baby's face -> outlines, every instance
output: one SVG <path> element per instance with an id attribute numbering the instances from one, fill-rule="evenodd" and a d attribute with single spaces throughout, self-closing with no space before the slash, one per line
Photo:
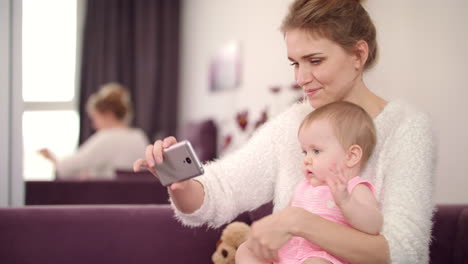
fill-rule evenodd
<path id="1" fill-rule="evenodd" d="M 346 153 L 335 135 L 332 127 L 329 121 L 322 119 L 320 120 L 316 120 L 307 125 L 302 127 L 298 136 L 301 147 L 304 154 L 303 167 L 304 176 L 308 179 L 314 178 L 320 182 L 326 184 L 326 178 L 332 175 L 331 170 L 336 169 L 337 165 L 344 164 L 346 157 Z"/>

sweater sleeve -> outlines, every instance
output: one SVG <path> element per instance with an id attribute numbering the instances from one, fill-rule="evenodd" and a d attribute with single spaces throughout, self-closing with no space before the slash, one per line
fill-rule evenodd
<path id="1" fill-rule="evenodd" d="M 256 132 L 250 140 L 239 149 L 220 160 L 211 163 L 206 166 L 204 175 L 195 178 L 203 184 L 205 193 L 203 205 L 198 210 L 191 214 L 185 214 L 181 212 L 173 205 L 176 216 L 183 224 L 191 226 L 198 226 L 206 223 L 211 227 L 216 227 L 229 222 L 242 212 L 253 210 L 263 204 L 272 200 L 274 193 L 274 187 L 278 170 L 278 142 L 275 142 L 281 133 L 285 128 L 284 122 L 290 115 L 294 115 L 294 109 L 290 109 L 264 125 Z"/>
<path id="2" fill-rule="evenodd" d="M 388 242 L 390 251 L 391 263 L 429 263 L 429 248 L 432 224 L 432 216 L 434 207 L 433 198 L 433 177 L 435 165 L 435 146 L 433 134 L 428 117 L 422 113 L 413 115 L 405 120 L 395 133 L 391 141 L 386 143 L 388 151 L 383 167 L 385 173 L 381 201 L 382 212 L 384 216 L 384 223 L 382 233 Z"/>
<path id="3" fill-rule="evenodd" d="M 107 147 L 105 135 L 98 132 L 90 137 L 75 153 L 65 158 L 58 161 L 56 167 L 57 172 L 60 176 L 65 178 L 70 177 L 77 176 L 81 171 L 86 169 L 90 167 L 95 167 L 100 165 L 104 163 L 104 161 L 109 160 L 109 156 L 106 152 L 113 151 Z"/>

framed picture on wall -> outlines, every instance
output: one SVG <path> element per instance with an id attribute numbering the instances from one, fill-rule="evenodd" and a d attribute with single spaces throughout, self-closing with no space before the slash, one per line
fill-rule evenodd
<path id="1" fill-rule="evenodd" d="M 241 48 L 239 42 L 231 42 L 222 47 L 211 59 L 209 69 L 209 77 L 210 91 L 215 92 L 235 89 L 240 86 L 241 82 L 242 65 L 241 58 Z"/>

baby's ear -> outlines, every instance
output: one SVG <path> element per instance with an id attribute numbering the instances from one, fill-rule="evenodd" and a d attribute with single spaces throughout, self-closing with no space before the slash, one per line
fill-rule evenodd
<path id="1" fill-rule="evenodd" d="M 346 166 L 349 168 L 351 168 L 357 165 L 360 161 L 362 157 L 362 148 L 358 145 L 353 145 L 349 147 L 346 156 Z"/>

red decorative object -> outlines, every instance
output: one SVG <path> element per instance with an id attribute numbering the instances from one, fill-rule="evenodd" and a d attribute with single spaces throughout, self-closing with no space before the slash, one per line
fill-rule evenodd
<path id="1" fill-rule="evenodd" d="M 233 135 L 229 134 L 225 136 L 224 135 L 223 141 L 222 148 L 221 146 L 222 151 L 224 151 L 231 145 L 232 141 L 232 136 Z"/>
<path id="2" fill-rule="evenodd" d="M 274 93 L 272 94 L 276 94 L 279 93 L 281 90 L 281 88 L 278 84 L 277 86 L 272 86 L 269 88 L 270 92 Z"/>
<path id="3" fill-rule="evenodd" d="M 245 131 L 247 127 L 248 123 L 248 110 L 246 110 L 237 113 L 236 118 L 237 123 L 242 131 Z"/>
<path id="4" fill-rule="evenodd" d="M 301 90 L 302 88 L 302 87 L 298 85 L 298 84 L 294 82 L 295 83 L 291 84 L 290 88 L 293 90 Z"/>
<path id="5" fill-rule="evenodd" d="M 266 109 L 263 111 L 262 111 L 260 119 L 256 121 L 254 128 L 255 129 L 256 129 L 262 125 L 267 122 L 268 118 L 268 114 Z"/>

